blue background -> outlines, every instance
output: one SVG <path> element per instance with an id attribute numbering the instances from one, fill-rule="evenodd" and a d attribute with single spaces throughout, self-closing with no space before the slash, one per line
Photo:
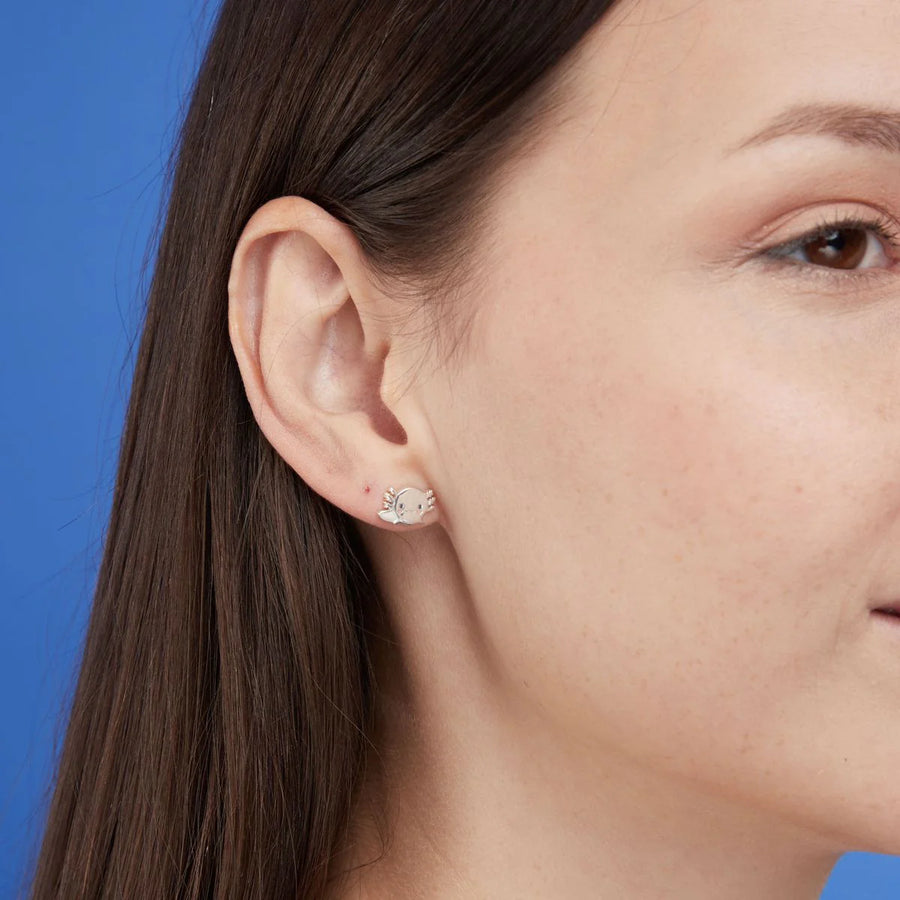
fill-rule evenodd
<path id="1" fill-rule="evenodd" d="M 62 712 L 72 684 L 110 506 L 119 436 L 133 364 L 132 344 L 138 331 L 141 300 L 151 272 L 141 272 L 163 188 L 163 170 L 215 10 L 196 0 L 96 0 L 90 3 L 5 3 L 0 34 L 0 72 L 4 94 L 0 138 L 0 288 L 3 316 L 0 332 L 0 375 L 3 387 L 0 456 L 4 516 L 0 529 L 0 753 L 0 898 L 13 898 L 39 836 L 55 741 L 61 736 Z M 823 896 L 827 900 L 899 900 L 900 859 L 855 853 L 842 857 Z"/>

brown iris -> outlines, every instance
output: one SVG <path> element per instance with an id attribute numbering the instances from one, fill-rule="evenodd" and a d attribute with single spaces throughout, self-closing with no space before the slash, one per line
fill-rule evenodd
<path id="1" fill-rule="evenodd" d="M 833 229 L 804 244 L 803 248 L 810 262 L 834 268 L 849 269 L 856 268 L 865 256 L 867 247 L 867 232 L 857 227 L 849 227 L 840 229 Z"/>

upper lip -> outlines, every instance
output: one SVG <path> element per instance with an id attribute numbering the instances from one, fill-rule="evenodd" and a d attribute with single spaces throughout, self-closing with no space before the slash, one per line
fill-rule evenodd
<path id="1" fill-rule="evenodd" d="M 883 603 L 879 603 L 879 605 L 873 608 L 873 612 L 879 612 L 888 613 L 900 616 L 900 599 L 891 601 Z"/>

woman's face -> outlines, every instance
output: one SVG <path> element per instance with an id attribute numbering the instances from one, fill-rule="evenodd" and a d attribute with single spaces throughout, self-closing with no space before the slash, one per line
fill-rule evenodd
<path id="1" fill-rule="evenodd" d="M 692 0 L 623 3 L 582 46 L 570 116 L 508 177 L 496 210 L 467 353 L 456 369 L 434 372 L 420 387 L 441 454 L 439 501 L 476 605 L 475 620 L 506 690 L 572 739 L 609 748 L 827 833 L 848 847 L 900 853 L 900 620 L 874 615 L 871 609 L 900 599 L 900 253 L 878 229 L 900 232 L 900 5 L 894 0 Z M 809 231 L 847 219 L 861 222 L 815 242 Z"/>

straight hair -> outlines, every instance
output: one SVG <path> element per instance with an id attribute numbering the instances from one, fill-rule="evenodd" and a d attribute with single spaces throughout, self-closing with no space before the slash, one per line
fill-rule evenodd
<path id="1" fill-rule="evenodd" d="M 120 447 L 111 509 L 75 689 L 54 774 L 49 812 L 29 888 L 34 900 L 97 898 L 256 900 L 322 897 L 338 875 L 330 865 L 345 837 L 371 731 L 375 693 L 364 620 L 382 602 L 353 520 L 309 488 L 268 443 L 253 418 L 229 339 L 227 282 L 234 248 L 248 219 L 263 203 L 282 195 L 304 195 L 353 229 L 374 275 L 408 286 L 407 299 L 446 305 L 435 333 L 444 353 L 463 330 L 449 301 L 473 275 L 492 195 L 505 166 L 537 140 L 563 106 L 570 53 L 616 0 L 223 0 L 165 174 L 155 256 Z"/>

